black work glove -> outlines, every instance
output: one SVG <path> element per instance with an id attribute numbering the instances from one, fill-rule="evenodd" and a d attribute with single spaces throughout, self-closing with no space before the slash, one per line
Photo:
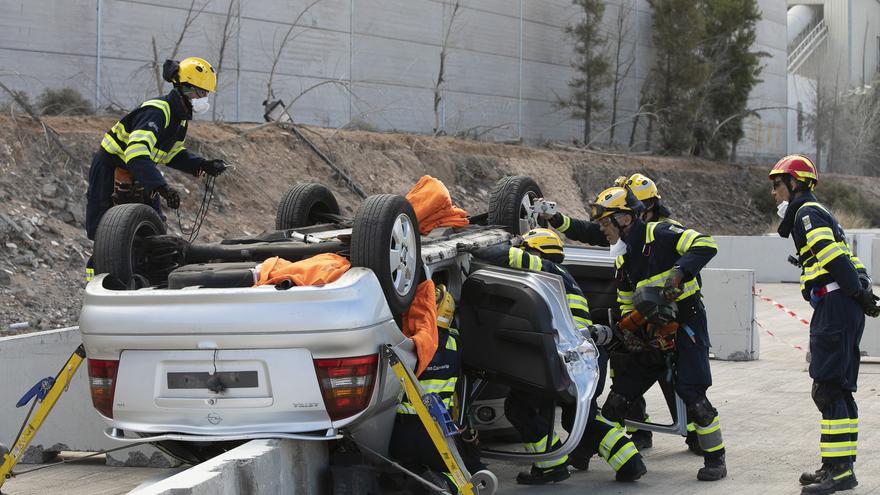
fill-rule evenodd
<path id="1" fill-rule="evenodd" d="M 209 176 L 216 177 L 223 173 L 227 168 L 227 167 L 224 161 L 219 159 L 215 159 L 213 160 L 208 160 L 201 166 L 201 170 Z"/>
<path id="2" fill-rule="evenodd" d="M 681 295 L 683 291 L 681 287 L 683 281 L 685 277 L 684 271 L 678 267 L 674 267 L 665 282 L 662 292 L 663 296 L 670 302 L 676 300 L 677 297 Z"/>
<path id="3" fill-rule="evenodd" d="M 860 305 L 865 314 L 866 315 L 873 318 L 880 316 L 880 307 L 876 304 L 880 301 L 880 297 L 874 295 L 872 290 L 869 288 L 867 289 L 862 289 L 855 297 L 856 300 Z"/>
<path id="4" fill-rule="evenodd" d="M 173 209 L 178 209 L 180 205 L 180 195 L 176 190 L 165 184 L 157 189 L 156 191 L 163 199 L 164 197 L 167 207 Z"/>

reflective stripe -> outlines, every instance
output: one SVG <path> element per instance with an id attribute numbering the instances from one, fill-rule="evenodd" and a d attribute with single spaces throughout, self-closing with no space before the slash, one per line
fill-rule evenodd
<path id="1" fill-rule="evenodd" d="M 183 145 L 184 141 L 177 141 L 172 148 L 163 159 L 161 163 L 166 164 L 170 162 L 175 156 L 185 149 Z"/>
<path id="2" fill-rule="evenodd" d="M 533 443 L 524 443 L 525 450 L 532 453 L 544 453 L 548 451 L 548 436 L 545 436 L 538 441 Z M 565 463 L 568 459 L 568 455 L 546 461 L 535 462 L 535 466 L 544 469 L 555 467 Z M 551 447 L 559 443 L 559 438 L 554 432 Z"/>
<path id="3" fill-rule="evenodd" d="M 157 140 L 156 135 L 152 131 L 142 130 L 139 129 L 131 132 L 129 136 L 128 142 L 130 143 L 133 141 L 142 141 L 146 143 L 150 149 L 155 148 Z"/>
<path id="4" fill-rule="evenodd" d="M 556 229 L 560 232 L 564 232 L 563 233 L 569 229 L 571 221 L 569 217 L 563 214 L 562 217 L 562 224 Z"/>
<path id="5" fill-rule="evenodd" d="M 402 402 L 397 405 L 396 412 L 399 414 L 417 414 L 417 413 L 413 406 L 408 402 Z"/>
<path id="6" fill-rule="evenodd" d="M 824 266 L 832 260 L 841 255 L 845 253 L 840 247 L 838 243 L 832 243 L 824 248 L 816 254 L 816 259 L 820 266 Z"/>
<path id="7" fill-rule="evenodd" d="M 150 151 L 145 144 L 140 143 L 136 143 L 128 146 L 125 151 L 124 155 L 124 159 L 127 164 L 131 159 L 141 156 L 146 156 L 150 157 L 151 155 Z"/>
<path id="8" fill-rule="evenodd" d="M 617 290 L 617 302 L 619 303 L 620 311 L 624 314 L 634 309 L 633 298 L 633 291 L 627 291 Z"/>
<path id="9" fill-rule="evenodd" d="M 529 270 L 534 271 L 541 271 L 542 267 L 542 261 L 539 256 L 529 255 Z"/>
<path id="10" fill-rule="evenodd" d="M 91 281 L 94 277 L 95 273 L 93 268 L 86 268 L 85 271 L 85 281 L 87 282 Z"/>
<path id="11" fill-rule="evenodd" d="M 851 420 L 856 422 L 855 423 L 854 427 L 849 418 L 844 419 L 830 420 L 820 420 L 820 430 L 821 434 L 831 435 L 848 434 L 851 432 L 857 433 L 858 429 L 858 420 Z"/>
<path id="12" fill-rule="evenodd" d="M 621 467 L 636 454 L 639 452 L 631 440 L 625 444 L 612 459 L 609 459 L 608 462 L 615 471 L 619 471 Z"/>
<path id="13" fill-rule="evenodd" d="M 699 445 L 704 452 L 713 452 L 724 448 L 724 446 L 718 416 L 715 416 L 712 422 L 708 425 L 704 427 L 697 424 L 695 426 L 695 430 L 698 436 Z"/>
<path id="14" fill-rule="evenodd" d="M 580 309 L 589 313 L 589 308 L 587 300 L 585 297 L 577 294 L 567 294 L 567 302 L 570 309 Z"/>
<path id="15" fill-rule="evenodd" d="M 446 349 L 454 351 L 458 350 L 457 349 L 457 342 L 455 338 L 450 335 L 450 336 L 447 337 L 446 345 Z"/>
<path id="16" fill-rule="evenodd" d="M 654 238 L 654 231 L 659 223 L 657 222 L 651 222 L 646 225 L 646 233 L 645 244 L 649 244 L 653 242 Z"/>
<path id="17" fill-rule="evenodd" d="M 845 442 L 820 442 L 821 457 L 842 457 L 856 455 L 856 446 L 857 442 L 851 441 Z"/>
<path id="18" fill-rule="evenodd" d="M 677 244 L 676 245 L 676 251 L 681 255 L 685 254 L 690 248 L 695 239 L 700 235 L 698 232 L 691 229 L 686 229 L 680 236 Z"/>
<path id="19" fill-rule="evenodd" d="M 848 470 L 846 471 L 833 477 L 833 480 L 839 480 L 843 478 L 848 476 L 852 476 L 853 474 L 852 470 Z"/>
<path id="20" fill-rule="evenodd" d="M 666 280 L 675 268 L 670 269 L 638 282 L 636 287 L 637 289 L 644 286 L 655 286 L 660 287 L 664 286 Z M 680 301 L 696 293 L 700 290 L 700 285 L 695 277 L 682 285 L 682 294 L 675 300 Z"/>
<path id="21" fill-rule="evenodd" d="M 111 154 L 116 155 L 124 159 L 124 152 L 115 139 L 108 134 L 105 134 L 102 140 L 101 145 L 104 150 Z"/>
<path id="22" fill-rule="evenodd" d="M 599 448 L 599 453 L 602 457 L 610 462 L 609 458 L 611 451 L 614 446 L 621 438 L 625 437 L 625 432 L 619 428 L 612 428 L 605 434 L 600 443 Z"/>
<path id="23" fill-rule="evenodd" d="M 712 236 L 705 236 L 703 237 L 698 237 L 693 243 L 691 247 L 707 247 L 712 248 L 717 250 L 717 243 Z"/>
<path id="24" fill-rule="evenodd" d="M 618 255 L 615 260 L 615 266 L 618 270 L 623 266 L 625 261 L 623 255 Z"/>
<path id="25" fill-rule="evenodd" d="M 693 422 L 689 422 L 687 425 L 687 430 L 688 432 L 692 432 L 696 431 L 696 424 Z"/>
<path id="26" fill-rule="evenodd" d="M 141 105 L 141 107 L 151 106 L 161 109 L 165 117 L 165 122 L 164 127 L 167 128 L 170 122 L 170 105 L 163 100 L 148 100 Z"/>

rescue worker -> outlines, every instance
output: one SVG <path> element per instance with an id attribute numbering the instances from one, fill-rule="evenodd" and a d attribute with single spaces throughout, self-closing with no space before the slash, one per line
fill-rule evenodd
<path id="1" fill-rule="evenodd" d="M 426 393 L 436 393 L 448 411 L 453 412 L 456 388 L 461 368 L 461 360 L 458 348 L 458 332 L 453 326 L 455 307 L 454 299 L 443 284 L 438 284 L 435 289 L 436 319 L 438 338 L 437 350 L 429 364 L 418 377 L 420 385 Z M 448 472 L 446 466 L 419 418 L 406 394 L 398 406 L 389 449 L 391 457 L 400 461 L 402 465 L 415 472 L 425 473 L 425 477 L 433 482 L 442 481 L 454 493 L 458 493 L 457 487 Z M 473 458 L 472 449 L 459 448 L 459 451 L 469 472 L 476 472 L 482 468 L 478 458 Z"/>
<path id="2" fill-rule="evenodd" d="M 621 315 L 625 316 L 633 310 L 634 291 L 644 286 L 663 287 L 664 297 L 677 303 L 676 320 L 679 326 L 674 336 L 672 350 L 650 349 L 635 353 L 621 372 L 616 375 L 600 415 L 609 421 L 618 424 L 623 422 L 632 403 L 640 397 L 659 379 L 667 375 L 671 363 L 674 368 L 673 385 L 687 406 L 689 416 L 694 420 L 699 442 L 703 450 L 704 466 L 697 474 L 698 480 L 713 481 L 726 477 L 725 451 L 717 412 L 705 395 L 712 382 L 708 356 L 709 342 L 705 310 L 700 296 L 699 272 L 718 251 L 713 237 L 666 222 L 643 222 L 639 215 L 640 203 L 629 189 L 613 186 L 601 192 L 590 206 L 591 219 L 599 223 L 608 238 L 619 237 L 625 242 L 627 252 L 616 259 L 618 294 Z"/>
<path id="3" fill-rule="evenodd" d="M 613 467 L 617 481 L 635 481 L 647 472 L 641 455 L 620 425 L 602 420 L 597 413 L 596 396 L 601 394 L 604 383 L 607 354 L 602 345 L 611 341 L 610 328 L 592 324 L 588 303 L 575 280 L 561 265 L 564 258 L 563 242 L 554 231 L 544 228 L 536 228 L 513 240 L 510 246 L 500 245 L 481 248 L 472 251 L 475 256 L 495 265 L 554 274 L 562 278 L 570 311 L 576 326 L 582 333 L 588 333 L 599 346 L 600 379 L 590 407 L 588 423 L 581 442 L 577 447 L 578 455 L 587 462 L 596 451 Z M 555 413 L 554 401 L 520 390 L 512 389 L 505 401 L 505 415 L 522 437 L 527 451 L 541 453 L 557 449 L 560 444 L 559 436 L 551 432 Z M 568 455 L 533 464 L 529 472 L 519 472 L 516 481 L 521 484 L 542 484 L 566 480 L 570 475 L 567 467 Z M 564 407 L 562 422 L 564 427 L 570 430 L 574 422 L 574 411 Z"/>
<path id="4" fill-rule="evenodd" d="M 812 192 L 818 181 L 818 172 L 810 159 L 801 155 L 789 155 L 778 161 L 768 175 L 773 182 L 772 195 L 778 205 L 778 214 L 782 219 L 777 232 L 783 237 L 792 236 L 802 271 L 800 278 L 802 295 L 815 308 L 810 324 L 810 359 L 809 374 L 813 381 L 811 396 L 822 416 L 820 423 L 821 468 L 812 473 L 803 473 L 800 477 L 803 494 L 828 494 L 853 488 L 858 484 L 853 468 L 856 458 L 858 430 L 858 411 L 853 395 L 857 388 L 860 355 L 859 346 L 865 323 L 865 315 L 877 317 L 880 313 L 869 276 L 860 260 L 852 254 L 843 229 L 832 213 L 817 201 Z"/>
<path id="5" fill-rule="evenodd" d="M 549 222 L 552 227 L 565 234 L 567 238 L 591 245 L 602 246 L 611 245 L 610 254 L 617 256 L 625 252 L 625 244 L 618 238 L 607 238 L 597 223 L 586 220 L 574 219 L 560 213 L 553 215 L 542 215 L 543 219 Z M 614 185 L 631 189 L 636 198 L 644 205 L 641 215 L 643 222 L 667 222 L 680 226 L 680 223 L 670 218 L 672 213 L 661 201 L 661 197 L 654 181 L 640 173 L 635 173 L 628 177 L 622 175 L 615 180 Z M 627 431 L 631 436 L 633 442 L 641 451 L 652 447 L 652 431 L 640 430 L 627 426 Z M 641 421 L 650 421 L 644 398 L 640 397 L 634 401 L 626 419 Z M 615 368 L 625 367 L 626 355 L 619 347 L 616 352 L 611 353 L 610 361 L 612 381 L 615 375 Z M 686 443 L 691 451 L 698 455 L 702 455 L 695 431 L 693 422 L 689 422 Z M 670 384 L 663 380 L 659 380 L 660 385 L 668 404 L 674 404 L 674 392 Z M 575 462 L 571 465 L 579 468 L 587 466 L 581 462 Z"/>
<path id="6" fill-rule="evenodd" d="M 208 94 L 216 90 L 216 77 L 213 67 L 200 57 L 190 57 L 178 62 L 167 60 L 163 67 L 163 78 L 174 85 L 168 95 L 148 100 L 114 124 L 102 139 L 101 148 L 95 153 L 90 167 L 87 197 L 86 225 L 87 237 L 93 241 L 101 218 L 112 206 L 127 203 L 144 203 L 152 206 L 164 221 L 160 198 L 164 198 L 167 208 L 176 209 L 180 206 L 180 196 L 177 190 L 168 184 L 158 166 L 163 165 L 197 176 L 204 174 L 216 177 L 227 168 L 223 160 L 209 160 L 189 152 L 184 146 L 188 125 L 194 114 L 203 114 L 209 109 Z M 93 273 L 90 265 L 87 269 L 87 280 Z"/>

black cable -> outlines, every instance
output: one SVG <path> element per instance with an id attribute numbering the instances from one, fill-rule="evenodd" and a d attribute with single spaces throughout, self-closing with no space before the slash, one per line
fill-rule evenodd
<path id="1" fill-rule="evenodd" d="M 179 207 L 176 211 L 178 226 L 182 235 L 188 236 L 188 242 L 193 243 L 199 234 L 202 226 L 209 210 L 210 204 L 212 200 L 216 181 L 216 177 L 212 176 L 207 176 L 202 200 L 198 209 L 195 215 L 195 219 L 191 229 L 188 231 L 183 227 Z"/>

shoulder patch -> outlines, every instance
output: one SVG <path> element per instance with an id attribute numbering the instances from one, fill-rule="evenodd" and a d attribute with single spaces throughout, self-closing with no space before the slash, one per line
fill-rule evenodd
<path id="1" fill-rule="evenodd" d="M 806 231 L 808 231 L 812 229 L 811 221 L 809 215 L 804 215 L 802 218 L 802 222 Z"/>
<path id="2" fill-rule="evenodd" d="M 677 234 L 680 234 L 684 232 L 684 229 L 678 226 L 671 224 L 669 224 L 669 230 Z"/>

